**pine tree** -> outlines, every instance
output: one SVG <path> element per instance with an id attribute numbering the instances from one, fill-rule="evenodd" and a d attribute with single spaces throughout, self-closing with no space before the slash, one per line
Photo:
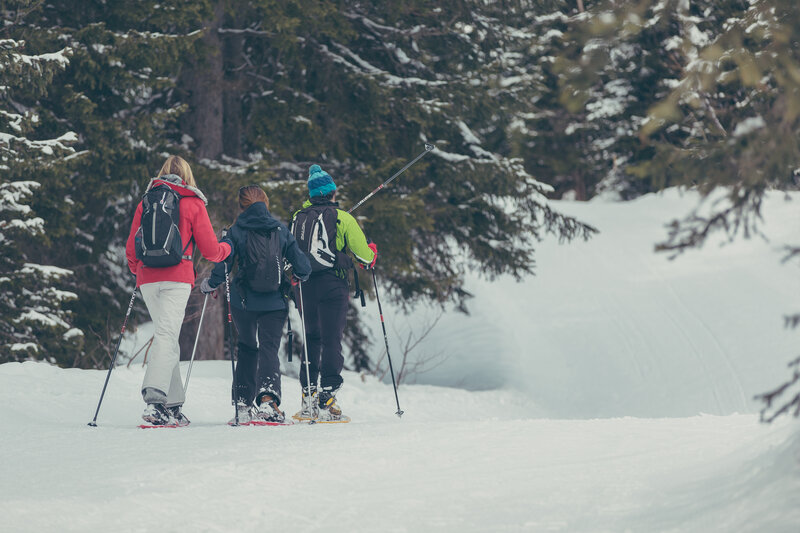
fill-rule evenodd
<path id="1" fill-rule="evenodd" d="M 14 99 L 37 117 L 37 132 L 46 139 L 70 132 L 71 154 L 59 153 L 58 172 L 37 167 L 34 174 L 42 187 L 30 199 L 30 207 L 44 222 L 46 241 L 16 241 L 15 249 L 32 263 L 55 264 L 74 273 L 67 280 L 69 291 L 78 297 L 68 303 L 74 318 L 74 326 L 83 333 L 84 343 L 58 362 L 74 366 L 94 366 L 104 364 L 123 310 L 122 303 L 133 286 L 122 251 L 132 215 L 141 190 L 163 160 L 168 132 L 175 131 L 181 108 L 168 102 L 181 56 L 197 37 L 187 29 L 201 14 L 203 3 L 165 2 L 54 2 L 6 2 L 3 7 L 5 20 L 15 21 L 1 29 L 8 39 L 24 43 L 25 54 L 36 55 L 68 48 L 71 55 L 47 87 L 34 94 L 27 88 Z M 12 161 L 12 171 L 26 175 L 24 164 Z"/>
<path id="2" fill-rule="evenodd" d="M 0 41 L 0 168 L 3 177 L 0 183 L 0 322 L 0 362 L 28 359 L 45 359 L 53 362 L 72 363 L 72 353 L 81 349 L 84 335 L 72 325 L 74 317 L 64 305 L 78 297 L 63 288 L 64 281 L 72 275 L 72 271 L 46 264 L 39 264 L 27 252 L 23 243 L 34 242 L 36 246 L 46 246 L 48 239 L 46 225 L 38 210 L 31 208 L 32 199 L 41 194 L 42 182 L 64 173 L 60 158 L 75 152 L 70 145 L 78 139 L 75 133 L 63 128 L 53 131 L 46 128 L 35 104 L 51 88 L 54 76 L 68 65 L 71 50 L 67 47 L 55 48 L 40 54 L 27 54 L 25 42 L 4 36 Z M 30 9 L 34 2 L 20 2 L 15 5 L 20 10 Z M 13 24 L 13 11 L 4 8 L 4 19 Z"/>
<path id="3" fill-rule="evenodd" d="M 184 72 L 181 83 L 189 108 L 182 124 L 188 148 L 207 158 L 205 178 L 223 206 L 217 213 L 220 220 L 232 219 L 235 188 L 252 181 L 268 189 L 274 214 L 286 221 L 306 196 L 307 167 L 319 162 L 337 181 L 340 202 L 346 210 L 422 150 L 425 142 L 435 142 L 439 148 L 355 213 L 368 234 L 379 245 L 382 276 L 394 300 L 407 305 L 424 298 L 464 306 L 468 295 L 463 287 L 464 273 L 470 268 L 491 277 L 505 273 L 520 277 L 533 271 L 533 243 L 547 231 L 569 238 L 590 233 L 591 229 L 548 208 L 543 196 L 550 188 L 532 177 L 520 158 L 514 157 L 504 124 L 512 110 L 497 105 L 497 95 L 483 85 L 487 61 L 501 46 L 498 34 L 483 13 L 500 11 L 481 2 L 456 2 L 433 7 L 427 2 L 373 2 L 249 1 L 228 10 L 218 1 L 190 69 Z"/>

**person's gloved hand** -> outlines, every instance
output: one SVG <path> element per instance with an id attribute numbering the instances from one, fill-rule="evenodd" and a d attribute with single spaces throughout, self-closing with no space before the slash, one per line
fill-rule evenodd
<path id="1" fill-rule="evenodd" d="M 208 294 L 212 293 L 216 291 L 216 287 L 212 288 L 209 283 L 209 278 L 204 278 L 201 283 L 200 286 L 200 291 L 204 294 Z"/>
<path id="2" fill-rule="evenodd" d="M 295 287 L 301 282 L 307 281 L 308 277 L 304 279 L 303 279 L 299 277 L 295 274 L 293 273 L 291 277 L 291 284 L 294 288 Z"/>
<path id="3" fill-rule="evenodd" d="M 369 269 L 374 268 L 375 265 L 378 257 L 377 245 L 373 242 L 369 242 L 368 247 L 373 251 L 374 255 L 373 260 L 367 265 L 360 265 L 365 269 Z"/>

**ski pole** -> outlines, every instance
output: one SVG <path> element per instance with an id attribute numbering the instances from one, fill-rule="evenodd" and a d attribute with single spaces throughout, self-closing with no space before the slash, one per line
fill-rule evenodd
<path id="1" fill-rule="evenodd" d="M 224 263 L 226 290 L 228 330 L 229 336 L 229 348 L 232 366 L 233 382 L 233 394 L 232 394 L 235 413 L 233 426 L 239 426 L 238 407 L 238 390 L 234 357 L 233 330 L 232 322 L 230 287 L 227 261 L 223 261 Z"/>
<path id="2" fill-rule="evenodd" d="M 287 358 L 288 362 L 292 362 L 293 338 L 293 332 L 291 326 L 291 318 L 287 312 L 287 333 L 288 337 L 287 348 Z"/>
<path id="3" fill-rule="evenodd" d="M 310 363 L 308 353 L 305 319 L 305 315 L 303 303 L 302 282 L 298 281 L 300 303 L 301 325 L 301 333 L 303 341 L 306 373 L 307 382 L 305 387 L 306 391 L 306 396 L 311 404 L 313 405 L 313 399 L 311 393 L 310 373 L 309 368 Z M 312 414 L 312 421 L 315 418 Z"/>
<path id="4" fill-rule="evenodd" d="M 204 315 L 206 309 L 208 294 L 205 295 L 205 296 L 197 331 L 196 340 L 195 340 L 187 372 L 186 378 L 184 384 L 184 397 L 187 391 L 193 362 L 195 355 L 200 333 Z"/>
<path id="5" fill-rule="evenodd" d="M 134 288 L 126 313 L 114 354 L 107 374 L 95 414 L 93 420 L 88 425 L 95 428 L 97 426 L 96 422 L 99 412 L 109 380 L 110 376 L 115 364 L 115 362 L 120 346 L 126 327 L 128 319 L 130 315 L 135 301 L 137 288 Z"/>
<path id="6" fill-rule="evenodd" d="M 382 329 L 387 353 L 387 357 L 391 374 L 397 406 L 397 411 L 395 414 L 400 418 L 404 412 L 400 408 L 395 378 L 389 350 L 389 346 L 381 303 L 379 297 L 375 269 L 373 266 L 372 270 L 372 274 L 376 298 L 378 304 Z"/>
<path id="7" fill-rule="evenodd" d="M 434 144 L 426 143 L 425 146 L 425 150 L 403 167 L 396 173 L 371 192 L 347 212 L 351 213 L 368 200 L 406 170 L 414 164 L 420 159 L 435 148 Z"/>

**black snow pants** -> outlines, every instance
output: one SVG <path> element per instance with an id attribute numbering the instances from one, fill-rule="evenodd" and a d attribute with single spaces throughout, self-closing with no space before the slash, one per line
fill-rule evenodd
<path id="1" fill-rule="evenodd" d="M 274 311 L 245 311 L 233 307 L 231 311 L 238 333 L 238 360 L 236 365 L 237 393 L 237 401 L 250 405 L 264 393 L 270 393 L 279 405 L 281 400 L 281 377 L 278 353 L 284 325 L 288 313 L 286 309 Z"/>
<path id="2" fill-rule="evenodd" d="M 343 381 L 341 375 L 344 363 L 342 352 L 342 341 L 349 301 L 349 288 L 347 280 L 337 276 L 331 271 L 324 271 L 312 275 L 307 281 L 302 283 L 302 315 L 306 329 L 309 363 L 309 372 L 312 385 L 316 385 L 319 378 L 319 386 L 325 389 L 338 389 Z M 301 367 L 299 374 L 302 388 L 307 387 L 305 369 Z"/>

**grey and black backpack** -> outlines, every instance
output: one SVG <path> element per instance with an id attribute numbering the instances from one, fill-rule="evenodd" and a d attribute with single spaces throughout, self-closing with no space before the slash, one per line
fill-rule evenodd
<path id="1" fill-rule="evenodd" d="M 142 207 L 141 224 L 136 237 L 136 256 L 146 267 L 167 267 L 177 265 L 184 259 L 191 260 L 191 256 L 184 255 L 192 240 L 184 247 L 179 229 L 180 213 L 179 207 L 182 196 L 166 185 L 159 185 L 147 191 L 142 198 Z"/>
<path id="2" fill-rule="evenodd" d="M 313 272 L 331 269 L 345 269 L 352 268 L 352 261 L 346 253 L 336 250 L 336 240 L 338 217 L 337 209 L 333 206 L 327 205 L 313 205 L 297 212 L 292 223 L 292 232 L 301 250 L 308 256 Z"/>

